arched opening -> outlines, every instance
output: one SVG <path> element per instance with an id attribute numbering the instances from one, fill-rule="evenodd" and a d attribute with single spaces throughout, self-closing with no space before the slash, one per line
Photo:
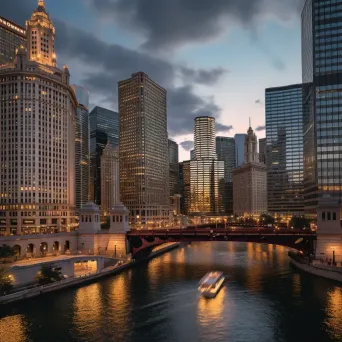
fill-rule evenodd
<path id="1" fill-rule="evenodd" d="M 59 250 L 59 242 L 57 241 L 56 240 L 53 244 L 53 252 L 58 252 Z"/>
<path id="2" fill-rule="evenodd" d="M 14 247 L 13 245 L 13 250 L 15 254 L 16 257 L 20 257 L 21 255 L 21 246 L 19 245 L 15 245 Z"/>
<path id="3" fill-rule="evenodd" d="M 34 248 L 34 244 L 29 244 L 27 247 L 26 252 L 28 256 L 33 256 Z"/>
<path id="4" fill-rule="evenodd" d="M 64 251 L 65 253 L 70 252 L 70 241 L 68 240 L 66 240 L 64 246 Z"/>
<path id="5" fill-rule="evenodd" d="M 40 252 L 42 256 L 45 256 L 47 254 L 48 250 L 48 244 L 46 242 L 42 242 L 40 245 Z"/>

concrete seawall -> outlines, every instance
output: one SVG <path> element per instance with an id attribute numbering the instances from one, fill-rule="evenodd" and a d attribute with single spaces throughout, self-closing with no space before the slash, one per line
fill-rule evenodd
<path id="1" fill-rule="evenodd" d="M 294 259 L 290 258 L 291 263 L 297 268 L 303 271 L 311 274 L 317 276 L 321 277 L 335 281 L 342 283 L 342 274 L 340 271 L 336 270 L 329 269 L 329 270 L 323 268 L 319 266 L 312 266 L 307 264 L 303 264 L 294 260 Z"/>
<path id="2" fill-rule="evenodd" d="M 143 262 L 147 261 L 174 249 L 179 247 L 181 243 L 174 243 L 161 248 L 155 252 L 154 252 L 148 257 L 137 262 L 129 262 L 117 267 L 109 267 L 105 269 L 98 273 L 84 277 L 70 279 L 66 279 L 55 283 L 44 286 L 38 286 L 24 290 L 16 292 L 0 297 L 0 304 L 6 304 L 17 301 L 34 297 L 47 293 L 60 290 L 66 288 L 76 286 L 81 286 L 93 282 L 102 277 L 111 276 L 119 273 L 127 269 L 134 267 Z"/>

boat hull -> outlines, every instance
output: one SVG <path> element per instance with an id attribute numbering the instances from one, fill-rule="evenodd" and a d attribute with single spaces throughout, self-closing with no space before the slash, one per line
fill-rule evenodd
<path id="1" fill-rule="evenodd" d="M 202 291 L 204 292 L 200 291 L 199 291 L 202 297 L 203 296 L 205 298 L 211 299 L 209 298 L 215 298 L 220 291 L 222 287 L 225 280 L 225 279 L 223 276 L 220 281 L 220 283 L 216 290 L 214 291 L 216 292 Z"/>

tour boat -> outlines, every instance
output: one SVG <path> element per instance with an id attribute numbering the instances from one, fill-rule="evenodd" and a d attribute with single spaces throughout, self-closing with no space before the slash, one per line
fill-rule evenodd
<path id="1" fill-rule="evenodd" d="M 205 275 L 201 280 L 199 284 L 198 290 L 202 295 L 203 296 L 207 298 L 212 298 L 216 296 L 224 282 L 225 278 L 222 272 L 216 272 L 218 271 L 214 272 L 210 272 Z"/>

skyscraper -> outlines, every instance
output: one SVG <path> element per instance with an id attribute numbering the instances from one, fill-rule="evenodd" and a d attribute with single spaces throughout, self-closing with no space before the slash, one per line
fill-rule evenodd
<path id="1" fill-rule="evenodd" d="M 118 113 L 107 109 L 96 106 L 89 114 L 90 126 L 90 199 L 94 201 L 97 205 L 101 205 L 101 159 L 102 153 L 107 144 L 109 144 L 113 147 L 118 146 L 119 134 L 119 118 Z"/>
<path id="2" fill-rule="evenodd" d="M 302 59 L 303 81 L 306 85 L 305 89 L 304 104 L 304 186 L 305 213 L 315 215 L 318 201 L 324 194 L 330 194 L 333 198 L 340 200 L 342 196 L 342 146 L 341 133 L 342 123 L 341 119 L 342 85 L 342 80 L 341 76 L 342 68 L 340 47 L 342 43 L 342 16 L 340 11 L 342 0 L 307 0 L 302 13 Z"/>
<path id="3" fill-rule="evenodd" d="M 172 196 L 176 194 L 179 194 L 179 159 L 178 144 L 172 140 L 168 139 L 168 146 L 169 168 L 169 172 L 170 192 L 170 196 Z"/>
<path id="4" fill-rule="evenodd" d="M 218 159 L 224 161 L 224 190 L 223 197 L 224 207 L 225 213 L 229 214 L 233 214 L 233 193 L 232 176 L 232 172 L 235 167 L 236 163 L 235 146 L 235 139 L 228 137 L 216 137 L 216 148 Z"/>
<path id="5" fill-rule="evenodd" d="M 236 134 L 234 137 L 235 141 L 236 161 L 236 167 L 237 167 L 241 166 L 244 162 L 245 158 L 244 154 L 245 152 L 245 139 L 247 135 L 245 134 Z"/>
<path id="6" fill-rule="evenodd" d="M 78 103 L 76 112 L 75 129 L 75 180 L 76 202 L 76 210 L 80 209 L 88 202 L 89 196 L 90 159 L 90 143 L 89 136 L 90 138 L 89 117 L 89 92 L 83 87 L 75 85 L 73 87 Z"/>
<path id="7" fill-rule="evenodd" d="M 7 19 L 0 17 L 0 66 L 4 64 L 14 62 L 16 54 L 16 50 L 21 46 L 26 46 L 26 29 L 14 23 Z"/>
<path id="8" fill-rule="evenodd" d="M 266 164 L 266 138 L 261 138 L 263 139 L 259 139 L 259 161 L 265 164 Z"/>
<path id="9" fill-rule="evenodd" d="M 193 149 L 194 150 L 190 150 L 190 160 L 194 160 L 195 158 L 195 150 Z"/>
<path id="10" fill-rule="evenodd" d="M 180 163 L 179 164 L 179 171 L 180 193 L 181 197 L 180 202 L 180 209 L 182 214 L 184 215 L 188 215 L 190 207 L 190 161 L 184 161 Z"/>
<path id="11" fill-rule="evenodd" d="M 268 210 L 272 213 L 283 215 L 292 215 L 303 214 L 304 210 L 303 183 L 303 112 L 302 98 L 303 100 L 302 84 L 298 84 L 281 87 L 266 89 L 265 95 L 266 111 L 267 163 L 268 174 L 267 177 L 268 201 Z"/>
<path id="12" fill-rule="evenodd" d="M 224 194 L 224 161 L 218 161 L 216 152 L 215 123 L 215 118 L 206 116 L 207 117 L 196 117 L 194 127 L 195 151 L 195 160 L 190 160 L 190 205 L 189 212 L 192 214 L 217 214 L 224 213 L 223 192 Z"/>
<path id="13" fill-rule="evenodd" d="M 120 185 L 121 199 L 130 211 L 130 220 L 133 225 L 142 226 L 163 226 L 169 219 L 169 199 L 170 201 L 168 146 L 166 100 L 166 91 L 151 79 L 144 72 L 139 72 L 132 75 L 130 79 L 120 81 L 118 85 L 119 89 L 120 143 Z"/>
<path id="14" fill-rule="evenodd" d="M 75 94 L 69 83 L 70 75 L 66 66 L 61 70 L 56 67 L 56 57 L 54 53 L 54 44 L 55 30 L 42 0 L 38 2 L 38 7 L 27 22 L 27 33 L 28 51 L 23 47 L 19 47 L 15 62 L 0 68 L 0 83 L 1 93 L 5 94 L 0 102 L 0 156 L 1 160 L 0 175 L 0 214 L 3 233 L 10 234 L 50 233 L 60 231 L 70 231 L 75 225 L 75 117 L 77 102 Z"/>

